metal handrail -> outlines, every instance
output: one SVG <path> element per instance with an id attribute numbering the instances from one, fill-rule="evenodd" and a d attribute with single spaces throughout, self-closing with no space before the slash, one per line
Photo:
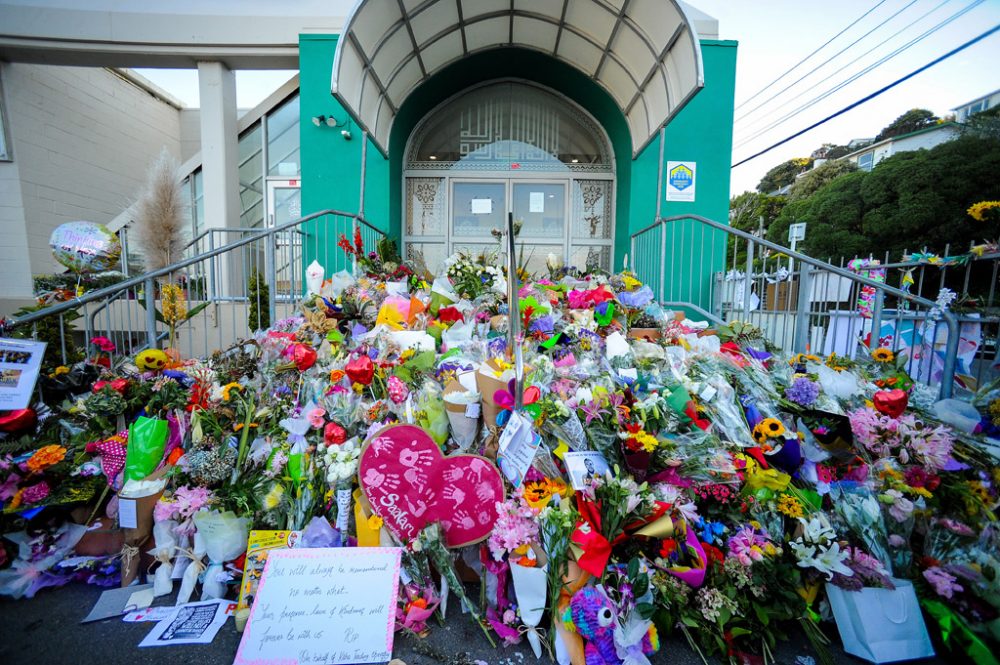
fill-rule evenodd
<path id="1" fill-rule="evenodd" d="M 267 236 L 296 227 L 306 222 L 328 215 L 334 215 L 352 219 L 367 226 L 380 234 L 385 233 L 364 220 L 357 214 L 331 209 L 327 209 L 266 229 L 257 234 L 252 234 L 201 254 L 180 261 L 155 271 L 149 272 L 113 285 L 87 293 L 16 319 L 8 319 L 3 325 L 7 329 L 31 323 L 47 317 L 70 311 L 88 303 L 115 295 L 200 262 L 249 244 Z M 152 293 L 147 293 L 147 299 L 152 297 Z"/>
<path id="2" fill-rule="evenodd" d="M 955 315 L 947 309 L 939 308 L 936 302 L 913 294 L 790 249 L 744 231 L 699 215 L 686 214 L 668 217 L 659 217 L 651 224 L 632 234 L 630 238 L 633 247 L 639 236 L 669 222 L 693 220 L 725 233 L 772 250 L 777 251 L 794 260 L 832 274 L 876 289 L 881 295 L 888 294 L 917 305 L 939 311 L 941 318 L 947 329 L 948 339 L 943 360 L 940 395 L 943 399 L 951 396 L 955 374 L 959 340 L 959 324 Z M 880 321 L 882 312 L 882 298 L 877 301 L 873 321 Z M 662 256 L 660 260 L 665 262 L 667 256 Z M 665 245 L 662 251 L 666 251 Z"/>

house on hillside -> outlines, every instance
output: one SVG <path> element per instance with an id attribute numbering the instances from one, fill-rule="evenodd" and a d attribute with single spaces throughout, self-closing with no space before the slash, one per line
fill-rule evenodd
<path id="1" fill-rule="evenodd" d="M 996 106 L 1000 103 L 1000 90 L 997 90 L 965 103 L 955 108 L 951 109 L 955 115 L 956 121 L 960 123 L 967 122 L 971 116 Z"/>
<path id="2" fill-rule="evenodd" d="M 878 141 L 854 151 L 841 158 L 855 163 L 862 171 L 870 171 L 882 160 L 898 153 L 931 148 L 956 138 L 962 129 L 957 122 L 946 122 L 934 126 Z"/>

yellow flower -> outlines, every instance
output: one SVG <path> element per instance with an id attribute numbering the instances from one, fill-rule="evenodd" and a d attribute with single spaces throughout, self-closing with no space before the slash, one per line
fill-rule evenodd
<path id="1" fill-rule="evenodd" d="M 370 530 L 376 531 L 382 528 L 383 524 L 382 518 L 377 515 L 373 514 L 367 519 L 367 525 Z"/>
<path id="2" fill-rule="evenodd" d="M 262 503 L 262 506 L 265 511 L 274 509 L 280 504 L 285 492 L 284 488 L 282 485 L 275 483 L 265 496 Z"/>
<path id="3" fill-rule="evenodd" d="M 49 374 L 49 378 L 54 378 L 64 374 L 66 374 L 70 371 L 68 367 L 60 365 L 54 369 L 54 371 Z"/>
<path id="4" fill-rule="evenodd" d="M 749 488 L 754 491 L 764 488 L 770 489 L 777 492 L 781 492 L 786 490 L 791 479 L 789 475 L 778 471 L 775 469 L 768 469 L 766 470 L 759 470 L 754 473 L 748 473 L 746 476 L 746 483 Z"/>
<path id="5" fill-rule="evenodd" d="M 162 318 L 169 324 L 175 324 L 183 320 L 187 314 L 187 308 L 184 299 L 183 291 L 177 284 L 169 283 L 161 286 L 161 296 Z"/>
<path id="6" fill-rule="evenodd" d="M 654 436 L 644 431 L 640 431 L 635 436 L 636 440 L 641 444 L 646 452 L 654 452 L 659 445 L 659 440 Z"/>
<path id="7" fill-rule="evenodd" d="M 895 357 L 893 352 L 887 348 L 878 348 L 872 352 L 871 356 L 874 361 L 881 363 L 889 363 L 893 361 Z"/>
<path id="8" fill-rule="evenodd" d="M 968 208 L 967 213 L 977 221 L 985 221 L 989 212 L 993 210 L 1000 210 L 1000 201 L 981 201 L 974 204 Z"/>
<path id="9" fill-rule="evenodd" d="M 802 517 L 804 513 L 803 507 L 800 501 L 795 497 L 788 494 L 784 494 L 778 499 L 777 510 L 781 513 L 791 518 L 796 519 Z"/>
<path id="10" fill-rule="evenodd" d="M 781 421 L 775 418 L 766 418 L 754 427 L 753 434 L 754 439 L 761 445 L 769 438 L 777 438 L 785 435 L 785 428 Z"/>
<path id="11" fill-rule="evenodd" d="M 66 448 L 58 445 L 47 445 L 37 450 L 27 462 L 26 465 L 29 470 L 33 472 L 39 472 L 62 461 L 65 457 L 67 450 Z"/>
<path id="12" fill-rule="evenodd" d="M 228 402 L 232 399 L 232 390 L 243 391 L 243 386 L 237 382 L 232 382 L 223 386 L 222 391 L 223 400 Z"/>

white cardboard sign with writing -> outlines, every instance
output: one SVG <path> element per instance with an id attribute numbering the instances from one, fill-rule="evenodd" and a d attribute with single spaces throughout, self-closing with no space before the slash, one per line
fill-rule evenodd
<path id="1" fill-rule="evenodd" d="M 290 665 L 388 662 L 392 657 L 395 609 L 397 600 L 401 550 L 397 548 L 318 548 L 275 550 L 269 554 L 234 665 Z"/>

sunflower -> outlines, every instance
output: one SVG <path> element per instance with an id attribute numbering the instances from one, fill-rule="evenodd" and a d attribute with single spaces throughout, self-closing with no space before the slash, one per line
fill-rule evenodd
<path id="1" fill-rule="evenodd" d="M 785 428 L 781 421 L 775 418 L 766 418 L 761 422 L 759 426 L 768 437 L 774 438 L 782 436 L 785 432 Z"/>
<path id="2" fill-rule="evenodd" d="M 759 424 L 753 428 L 752 435 L 753 439 L 760 445 L 762 445 L 767 442 L 768 437 L 767 433 L 763 429 L 761 424 Z"/>
<path id="3" fill-rule="evenodd" d="M 232 382 L 222 387 L 222 393 L 223 401 L 228 402 L 232 399 L 232 390 L 243 391 L 243 386 L 237 382 Z"/>
<path id="4" fill-rule="evenodd" d="M 878 348 L 872 352 L 871 356 L 874 361 L 881 363 L 889 363 L 893 361 L 895 357 L 893 352 L 887 348 Z"/>

